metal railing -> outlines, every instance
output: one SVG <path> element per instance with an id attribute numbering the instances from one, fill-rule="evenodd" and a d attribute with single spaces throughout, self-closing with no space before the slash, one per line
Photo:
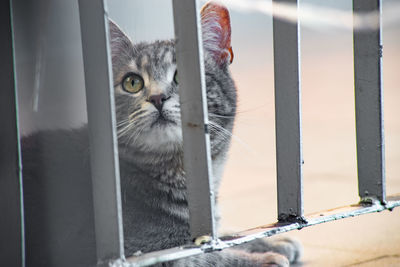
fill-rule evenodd
<path id="1" fill-rule="evenodd" d="M 188 199 L 190 214 L 190 228 L 192 237 L 211 235 L 211 241 L 203 245 L 182 247 L 148 253 L 138 256 L 124 255 L 123 244 L 122 217 L 117 147 L 111 65 L 108 38 L 108 16 L 104 0 L 89 1 L 79 0 L 79 6 L 87 101 L 89 136 L 91 147 L 91 166 L 96 255 L 99 266 L 143 266 L 219 250 L 256 239 L 339 219 L 385 210 L 390 210 L 400 205 L 400 195 L 385 197 L 383 112 L 381 73 L 382 48 L 381 39 L 381 26 L 374 30 L 354 31 L 354 61 L 358 173 L 360 203 L 304 216 L 303 211 L 301 111 L 301 98 L 299 42 L 300 38 L 299 23 L 291 23 L 273 16 L 275 80 L 276 132 L 276 144 L 278 195 L 278 222 L 248 230 L 220 240 L 215 229 L 211 163 L 203 63 L 202 41 L 197 0 L 173 0 L 175 31 L 177 42 L 177 62 L 180 75 L 180 86 L 186 89 L 180 91 L 184 148 L 184 163 L 187 176 Z M 7 105 L 7 112 L 1 114 L 10 125 L 10 131 L 0 139 L 14 145 L 12 151 L 19 152 L 16 114 L 14 105 Z M 17 230 L 10 237 L 21 250 L 15 249 L 8 256 L 14 266 L 24 266 L 24 244 L 21 232 Z M 353 12 L 376 12 L 381 15 L 381 0 L 353 0 Z M 14 215 L 8 222 L 15 223 L 17 229 L 23 222 L 23 216 L 14 212 L 22 210 L 17 200 L 7 214 Z M 8 81 L 8 98 L 0 98 L 10 104 L 15 98 L 11 76 L 0 76 L 2 85 Z M 20 195 L 18 180 L 20 172 L 6 172 L 13 174 L 7 185 Z M 11 26 L 2 23 L 0 34 L 8 37 L 6 44 L 12 44 Z M 298 6 L 298 0 L 273 0 L 273 3 L 291 3 Z M 14 69 L 11 58 L 2 65 L 10 71 Z M 2 22 L 11 21 L 9 16 L 0 16 Z M 11 166 L 18 168 L 19 160 L 15 162 L 16 155 Z M 8 195 L 0 194 L 2 202 Z M 7 4 L 0 12 L 10 8 Z M 201 216 L 195 211 L 202 210 Z"/>
<path id="2" fill-rule="evenodd" d="M 89 137 L 91 150 L 90 152 L 95 224 L 97 260 L 101 264 L 111 258 L 122 258 L 124 254 L 122 219 L 122 211 L 117 138 L 116 131 L 116 115 L 114 105 L 114 98 L 111 60 L 108 33 L 108 19 L 105 1 L 79 1 L 79 9 L 81 24 L 82 45 L 84 64 L 87 105 Z"/>
<path id="3" fill-rule="evenodd" d="M 276 147 L 278 205 L 278 222 L 238 233 L 221 241 L 213 234 L 213 241 L 198 248 L 178 248 L 155 252 L 137 257 L 131 257 L 126 260 L 134 266 L 145 266 L 158 262 L 181 258 L 230 247 L 256 239 L 339 219 L 390 209 L 400 205 L 400 196 L 385 197 L 384 154 L 383 111 L 381 73 L 382 47 L 381 40 L 381 0 L 353 0 L 353 11 L 357 13 L 376 12 L 379 16 L 379 26 L 373 30 L 354 30 L 354 66 L 355 88 L 358 174 L 360 203 L 320 212 L 307 216 L 303 215 L 303 198 L 301 108 L 300 55 L 300 36 L 299 21 L 290 22 L 275 15 L 274 4 L 290 4 L 298 6 L 298 0 L 273 0 L 273 27 L 275 95 Z M 187 70 L 193 61 L 189 59 L 187 66 L 179 58 L 183 51 L 193 51 L 193 43 L 200 39 L 186 32 L 198 30 L 193 24 L 198 19 L 195 15 L 195 1 L 184 1 L 174 0 L 174 13 L 176 36 L 178 43 L 177 50 L 178 68 Z M 198 217 L 195 222 L 191 221 L 192 237 L 212 233 L 212 228 L 202 230 L 199 225 L 212 225 L 213 219 Z M 198 195 L 203 196 L 210 195 L 206 187 L 202 187 Z M 190 142 L 199 142 L 203 137 L 195 138 L 192 134 Z M 180 85 L 186 90 L 194 82 Z M 188 200 L 198 203 L 205 200 L 196 198 Z M 202 210 L 212 211 L 212 207 L 202 206 Z M 191 111 L 182 106 L 182 113 Z M 188 176 L 189 184 L 195 182 Z M 201 46 L 197 45 L 201 55 Z M 202 164 L 193 168 L 202 168 Z M 190 12 L 183 11 L 190 8 Z M 192 71 L 199 73 L 198 69 Z M 194 203 L 189 207 L 195 207 Z"/>
<path id="4" fill-rule="evenodd" d="M 0 131 L 0 210 L 2 215 L 0 217 L 0 261 L 7 266 L 23 266 L 24 262 L 24 235 L 23 202 L 21 196 L 21 185 L 22 181 L 21 172 L 18 120 L 17 114 L 18 114 L 15 77 L 12 28 L 11 21 L 10 2 L 3 0 L 0 4 L 0 35 L 3 39 L 0 43 L 0 56 L 2 60 L 0 64 L 0 82 L 2 85 L 0 92 L 0 120 L 3 124 Z M 5 258 L 1 257 L 4 253 Z"/>

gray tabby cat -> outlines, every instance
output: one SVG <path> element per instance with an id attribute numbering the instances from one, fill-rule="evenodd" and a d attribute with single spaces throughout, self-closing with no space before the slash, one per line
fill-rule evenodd
<path id="1" fill-rule="evenodd" d="M 182 140 L 178 92 L 179 87 L 174 46 L 174 41 L 157 41 L 153 43 L 135 44 L 111 21 L 110 30 L 117 122 L 124 225 L 125 255 L 129 256 L 138 251 L 146 252 L 174 247 L 190 243 L 188 206 L 186 197 L 185 176 L 182 164 Z M 91 261 L 86 258 L 97 258 L 92 253 L 94 233 L 86 230 L 93 220 L 90 204 L 86 210 L 80 205 L 91 202 L 91 197 L 80 193 L 74 195 L 78 182 L 84 188 L 90 188 L 89 153 L 89 147 L 86 127 L 74 130 L 44 131 L 22 139 L 22 149 L 27 255 L 27 266 L 55 266 L 53 262 L 62 263 L 66 266 L 89 266 Z M 227 9 L 217 4 L 210 3 L 201 9 L 207 94 L 213 167 L 217 189 L 230 140 L 228 132 L 232 131 L 236 109 L 236 89 L 228 68 L 233 56 L 230 44 L 230 23 Z M 289 266 L 289 262 L 295 262 L 299 257 L 300 246 L 292 240 L 282 239 L 277 241 L 259 240 L 236 248 L 166 263 L 161 266 Z M 81 235 L 82 244 L 76 247 L 70 234 Z M 73 255 L 79 261 L 78 265 L 67 255 Z M 62 194 L 60 198 L 44 194 Z M 50 198 L 57 203 L 47 203 Z M 43 186 L 52 190 L 42 190 Z"/>
<path id="2" fill-rule="evenodd" d="M 110 22 L 111 43 L 116 106 L 118 122 L 118 131 L 123 204 L 125 246 L 126 256 L 138 251 L 146 252 L 180 246 L 190 242 L 189 225 L 189 216 L 185 188 L 185 175 L 182 164 L 182 141 L 178 89 L 179 91 L 174 45 L 174 41 L 159 41 L 152 43 L 133 44 L 129 39 L 114 23 Z M 201 12 L 208 107 L 210 126 L 211 151 L 217 190 L 231 137 L 226 132 L 232 131 L 236 109 L 236 89 L 228 68 L 233 58 L 230 42 L 230 25 L 228 9 L 214 3 L 208 3 Z M 227 251 L 206 254 L 192 259 L 183 259 L 170 264 L 178 266 L 289 266 L 288 258 L 292 261 L 298 260 L 298 244 L 290 240 L 281 240 L 271 244 L 261 240 L 247 245 L 240 250 L 231 249 Z M 284 255 L 271 252 L 271 250 L 283 253 Z"/>

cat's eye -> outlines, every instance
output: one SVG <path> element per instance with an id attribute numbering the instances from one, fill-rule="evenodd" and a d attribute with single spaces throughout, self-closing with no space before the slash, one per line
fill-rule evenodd
<path id="1" fill-rule="evenodd" d="M 129 73 L 131 74 L 126 75 L 122 83 L 123 90 L 129 93 L 137 93 L 141 90 L 142 90 L 144 86 L 144 82 L 143 78 L 139 75 L 134 73 Z"/>
<path id="2" fill-rule="evenodd" d="M 174 78 L 173 79 L 176 84 L 178 84 L 178 76 L 177 69 L 174 74 Z"/>

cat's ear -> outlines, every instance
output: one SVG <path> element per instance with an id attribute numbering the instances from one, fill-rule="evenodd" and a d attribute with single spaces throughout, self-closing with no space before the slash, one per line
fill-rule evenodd
<path id="1" fill-rule="evenodd" d="M 112 55 L 113 57 L 116 56 L 120 55 L 132 49 L 132 43 L 130 39 L 119 27 L 116 23 L 109 19 L 109 23 L 110 43 Z"/>
<path id="2" fill-rule="evenodd" d="M 226 7 L 214 2 L 209 2 L 204 5 L 201 11 L 202 32 L 203 42 L 204 49 L 211 53 L 216 62 L 221 65 L 227 63 L 232 63 L 234 57 L 233 52 L 231 45 L 231 29 L 229 12 Z"/>

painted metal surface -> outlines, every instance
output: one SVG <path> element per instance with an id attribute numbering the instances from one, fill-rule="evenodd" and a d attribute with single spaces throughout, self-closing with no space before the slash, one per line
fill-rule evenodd
<path id="1" fill-rule="evenodd" d="M 108 260 L 124 257 L 121 198 L 117 141 L 116 132 L 116 123 L 114 101 L 114 95 L 112 83 L 112 74 L 110 52 L 108 38 L 108 18 L 103 0 L 90 1 L 80 0 L 79 4 L 85 77 L 88 117 L 89 138 L 90 142 L 91 170 L 93 189 L 95 227 L 97 258 L 100 264 L 107 265 Z"/>
<path id="2" fill-rule="evenodd" d="M 176 40 L 177 65 L 180 79 L 180 102 L 182 126 L 184 149 L 184 166 L 186 174 L 187 195 L 188 199 L 190 214 L 190 224 L 191 234 L 193 238 L 204 235 L 211 235 L 215 240 L 216 236 L 214 214 L 213 216 L 215 198 L 212 187 L 212 176 L 210 146 L 209 134 L 207 129 L 208 121 L 204 68 L 200 22 L 197 1 L 193 0 L 173 0 L 174 21 Z"/>
<path id="3" fill-rule="evenodd" d="M 198 247 L 190 246 L 180 247 L 159 251 L 137 256 L 130 257 L 125 261 L 117 261 L 112 264 L 113 267 L 127 266 L 135 267 L 148 266 L 157 262 L 163 262 L 210 252 L 217 251 L 254 240 L 258 238 L 269 237 L 278 234 L 319 224 L 376 212 L 380 212 L 386 210 L 392 210 L 400 205 L 400 195 L 394 195 L 389 197 L 387 202 L 383 206 L 379 200 L 368 205 L 356 204 L 323 211 L 311 214 L 306 217 L 306 221 L 302 222 L 288 223 L 276 223 L 258 227 L 241 232 L 233 236 L 223 237 L 222 240 L 215 241 Z"/>
<path id="4" fill-rule="evenodd" d="M 71 138 L 65 138 L 65 130 L 55 131 L 48 131 L 48 129 L 71 129 L 77 124 L 71 123 L 74 119 L 87 117 L 81 111 L 87 109 L 83 98 L 75 93 L 84 91 L 83 65 L 77 1 L 51 0 L 12 0 L 12 16 L 15 75 L 18 98 L 18 112 L 19 128 L 21 135 L 21 154 L 23 169 L 24 222 L 25 226 L 25 254 L 26 266 L 55 266 L 59 267 L 82 266 L 93 266 L 96 262 L 92 190 L 89 166 L 86 162 L 87 155 L 71 144 Z M 82 132 L 82 138 L 86 137 L 86 132 Z M 30 133 L 31 137 L 25 135 Z"/>
<path id="5" fill-rule="evenodd" d="M 385 174 L 384 141 L 383 107 L 382 68 L 381 8 L 381 0 L 353 0 L 353 12 L 361 13 L 368 12 L 376 12 L 376 28 L 365 30 L 355 30 L 353 34 L 354 46 L 354 66 L 356 121 L 357 153 L 358 175 L 359 194 L 362 199 L 371 197 L 376 198 L 383 202 L 385 201 Z"/>
<path id="6" fill-rule="evenodd" d="M 13 41 L 11 19 L 11 5 L 10 1 L 2 1 L 0 4 L 0 35 L 2 39 L 0 43 L 0 82 L 1 86 L 0 95 L 0 120 L 2 124 L 0 132 L 0 215 L 0 261 L 3 266 L 25 266 L 24 253 L 23 205 L 22 194 L 21 166 L 20 157 L 20 149 L 18 128 L 16 92 L 14 76 Z"/>
<path id="7" fill-rule="evenodd" d="M 278 219 L 282 221 L 287 220 L 301 220 L 303 213 L 303 208 L 302 153 L 301 118 L 301 97 L 300 74 L 300 62 L 299 23 L 288 22 L 274 15 L 273 22 L 274 62 L 275 92 L 275 112 L 276 134 L 276 151 L 277 173 L 278 207 Z M 273 12 L 276 12 L 277 4 L 284 3 L 298 5 L 298 0 L 273 0 Z"/>

